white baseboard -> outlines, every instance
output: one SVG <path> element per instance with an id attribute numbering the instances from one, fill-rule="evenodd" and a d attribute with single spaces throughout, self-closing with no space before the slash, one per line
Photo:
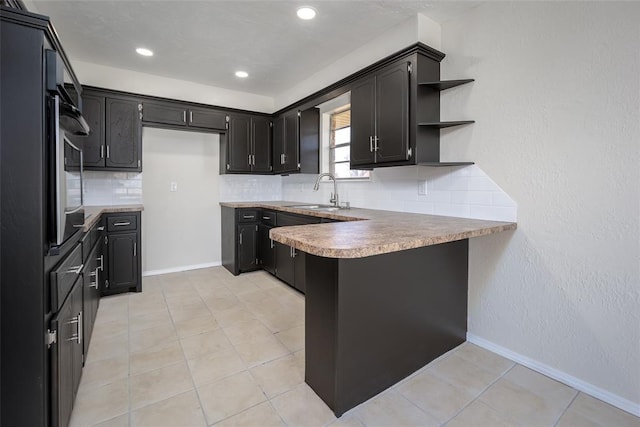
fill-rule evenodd
<path id="1" fill-rule="evenodd" d="M 581 380 L 557 369 L 505 348 L 472 334 L 468 333 L 467 340 L 472 343 L 504 357 L 574 388 L 632 414 L 640 417 L 640 405 L 608 391 Z"/>
<path id="2" fill-rule="evenodd" d="M 219 266 L 221 265 L 221 262 L 215 262 L 211 263 L 208 263 L 192 265 L 175 267 L 165 269 L 145 271 L 141 274 L 144 276 L 151 276 L 179 272 L 193 270 Z"/>

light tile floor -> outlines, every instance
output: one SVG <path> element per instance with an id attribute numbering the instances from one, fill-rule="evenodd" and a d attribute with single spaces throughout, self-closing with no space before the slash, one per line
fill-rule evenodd
<path id="1" fill-rule="evenodd" d="M 107 297 L 101 300 L 89 352 L 71 421 L 71 426 L 285 426 L 487 426 L 640 426 L 640 419 L 542 375 L 469 343 L 465 343 L 379 395 L 351 410 L 338 419 L 304 382 L 304 297 L 265 272 L 248 273 L 235 277 L 221 267 L 143 278 L 143 292 Z"/>

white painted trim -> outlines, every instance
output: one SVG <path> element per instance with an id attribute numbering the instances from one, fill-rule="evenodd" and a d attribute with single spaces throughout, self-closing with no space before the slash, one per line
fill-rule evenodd
<path id="1" fill-rule="evenodd" d="M 164 274 L 178 272 L 193 270 L 207 268 L 221 265 L 221 262 L 214 262 L 212 263 L 208 263 L 192 265 L 176 267 L 165 269 L 146 271 L 143 272 L 142 276 L 151 276 Z"/>
<path id="2" fill-rule="evenodd" d="M 608 391 L 577 378 L 557 369 L 503 347 L 470 333 L 467 333 L 467 341 L 479 346 L 547 376 L 612 405 L 624 411 L 640 417 L 640 405 Z"/>

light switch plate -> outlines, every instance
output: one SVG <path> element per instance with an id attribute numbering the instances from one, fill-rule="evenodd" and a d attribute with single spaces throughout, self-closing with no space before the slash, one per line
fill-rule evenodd
<path id="1" fill-rule="evenodd" d="M 177 192 L 177 182 L 171 182 L 170 185 L 170 192 Z"/>
<path id="2" fill-rule="evenodd" d="M 418 195 L 424 196 L 427 195 L 427 180 L 419 180 L 417 184 L 417 189 Z"/>

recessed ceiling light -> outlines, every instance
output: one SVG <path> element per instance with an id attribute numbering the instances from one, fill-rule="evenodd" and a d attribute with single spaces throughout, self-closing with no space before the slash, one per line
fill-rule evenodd
<path id="1" fill-rule="evenodd" d="M 236 77 L 241 78 L 246 78 L 248 77 L 248 73 L 245 71 L 236 71 L 235 74 Z"/>
<path id="2" fill-rule="evenodd" d="M 297 9 L 297 16 L 301 19 L 305 20 L 309 20 L 313 19 L 316 15 L 316 10 L 313 8 L 308 6 L 304 6 Z"/>
<path id="3" fill-rule="evenodd" d="M 146 48 L 138 47 L 136 50 L 137 53 L 143 56 L 147 56 L 148 57 L 153 56 L 154 52 Z"/>

